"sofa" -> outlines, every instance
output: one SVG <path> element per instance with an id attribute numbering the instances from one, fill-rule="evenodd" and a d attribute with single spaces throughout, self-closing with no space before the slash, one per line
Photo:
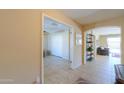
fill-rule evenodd
<path id="1" fill-rule="evenodd" d="M 100 55 L 109 56 L 109 48 L 102 47 L 98 47 L 97 50 L 97 55 Z"/>

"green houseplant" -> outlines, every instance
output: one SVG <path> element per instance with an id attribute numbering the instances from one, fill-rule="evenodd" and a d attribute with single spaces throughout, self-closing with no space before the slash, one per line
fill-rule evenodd
<path id="1" fill-rule="evenodd" d="M 92 55 L 93 48 L 92 47 L 88 47 L 87 50 L 89 52 L 90 52 L 89 56 L 91 54 Z M 92 56 L 87 59 L 88 61 L 92 61 L 93 57 Z"/>
<path id="2" fill-rule="evenodd" d="M 92 52 L 93 50 L 93 48 L 92 47 L 88 47 L 87 50 L 88 52 Z"/>

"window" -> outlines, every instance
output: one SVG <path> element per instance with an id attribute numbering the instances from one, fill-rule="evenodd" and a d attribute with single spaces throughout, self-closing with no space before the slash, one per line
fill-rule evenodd
<path id="1" fill-rule="evenodd" d="M 110 50 L 110 53 L 115 56 L 116 54 L 116 56 L 120 56 L 120 37 L 109 37 L 111 38 L 107 38 L 108 46 Z"/>

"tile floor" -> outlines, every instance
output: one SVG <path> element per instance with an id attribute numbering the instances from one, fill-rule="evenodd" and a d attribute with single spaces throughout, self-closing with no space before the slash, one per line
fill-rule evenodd
<path id="1" fill-rule="evenodd" d="M 87 62 L 87 64 L 83 65 L 76 69 L 71 69 L 70 67 L 70 63 L 66 60 L 62 59 L 58 57 L 53 56 L 49 56 L 45 58 L 44 59 L 44 77 L 45 81 L 44 79 L 45 84 L 75 84 L 78 79 L 81 78 L 85 79 L 87 81 L 92 84 L 113 84 L 115 82 L 114 65 L 114 64 L 118 64 L 120 63 L 120 59 L 119 58 L 115 58 L 106 56 L 98 56 L 97 55 L 96 60 L 95 60 L 91 62 Z"/>

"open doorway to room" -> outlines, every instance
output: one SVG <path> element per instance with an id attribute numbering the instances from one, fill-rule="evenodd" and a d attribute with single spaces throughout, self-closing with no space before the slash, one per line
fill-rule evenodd
<path id="1" fill-rule="evenodd" d="M 73 55 L 73 48 L 72 50 L 73 42 L 73 33 L 71 27 L 69 27 L 69 26 L 55 20 L 49 17 L 45 16 L 44 17 L 44 22 L 43 29 L 44 27 L 43 34 L 43 62 L 44 70 L 43 74 L 44 73 L 43 77 L 44 79 L 44 83 L 60 83 L 60 80 L 65 78 L 62 76 L 67 76 L 65 75 L 64 74 L 64 73 L 66 69 L 70 69 L 71 67 L 71 65 L 73 61 L 72 57 Z"/>
<path id="2" fill-rule="evenodd" d="M 109 75 L 106 77 L 106 81 L 109 83 L 113 83 L 115 82 L 115 78 L 114 65 L 117 64 L 121 64 L 121 28 L 119 27 L 112 26 L 114 27 L 104 27 L 96 28 L 89 30 L 85 32 L 85 60 L 84 60 L 86 64 L 90 64 L 94 65 L 94 66 L 99 69 L 96 70 L 99 70 L 104 69 L 103 73 Z"/>
<path id="3" fill-rule="evenodd" d="M 110 59 L 112 59 L 110 60 L 114 62 L 111 63 L 114 63 L 120 64 L 121 58 L 121 31 L 120 27 L 100 27 L 102 28 L 98 28 L 92 29 L 90 30 L 85 33 L 86 43 L 85 41 L 86 45 L 85 54 L 86 55 L 85 62 L 90 62 L 96 59 L 101 56 L 102 57 L 106 57 Z M 116 62 L 113 61 L 116 59 L 117 59 Z"/>

